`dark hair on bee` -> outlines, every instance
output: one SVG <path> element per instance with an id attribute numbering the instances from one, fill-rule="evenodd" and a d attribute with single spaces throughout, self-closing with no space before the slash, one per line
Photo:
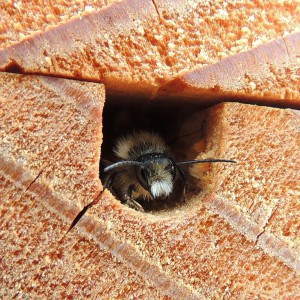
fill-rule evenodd
<path id="1" fill-rule="evenodd" d="M 187 185 L 185 173 L 181 166 L 202 163 L 236 163 L 236 161 L 228 159 L 215 159 L 215 158 L 199 160 L 193 160 L 177 162 L 172 159 L 169 154 L 165 143 L 161 137 L 157 134 L 143 131 L 125 136 L 118 140 L 114 149 L 114 154 L 121 160 L 103 167 L 103 190 L 110 189 L 118 196 L 121 202 L 134 209 L 141 211 L 145 211 L 139 201 L 142 200 L 153 201 L 159 199 L 164 199 L 170 196 L 174 189 L 175 182 L 179 179 L 182 185 L 181 199 L 185 199 Z M 84 207 L 71 224 L 69 231 L 75 226 L 88 209 L 99 202 L 100 196 L 92 202 Z"/>

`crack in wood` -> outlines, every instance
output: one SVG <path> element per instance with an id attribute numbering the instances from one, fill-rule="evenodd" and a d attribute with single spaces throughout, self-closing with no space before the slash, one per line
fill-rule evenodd
<path id="1" fill-rule="evenodd" d="M 182 282 L 168 275 L 158 266 L 150 262 L 131 244 L 126 243 L 116 238 L 114 234 L 109 232 L 104 222 L 99 221 L 90 216 L 85 218 L 75 227 L 80 229 L 81 234 L 86 237 L 91 238 L 102 248 L 130 268 L 135 270 L 135 272 L 143 277 L 149 283 L 167 295 L 180 299 L 187 299 L 194 300 L 205 299 L 203 295 L 196 293 Z M 39 202 L 62 219 L 66 219 L 71 223 L 71 216 L 74 215 L 74 206 L 71 201 L 67 201 L 56 196 L 54 192 L 43 182 L 38 180 L 42 174 L 43 170 L 29 183 L 25 191 L 30 191 L 31 194 L 35 195 Z M 30 175 L 27 171 L 16 165 L 12 162 L 14 169 L 18 169 L 18 173 L 22 178 L 30 177 Z M 78 214 L 79 208 L 75 208 Z M 5 172 L 9 173 L 10 168 Z M 62 238 L 60 242 L 64 242 Z"/>
<path id="2" fill-rule="evenodd" d="M 204 200 L 206 207 L 215 213 L 219 214 L 223 218 L 240 234 L 244 236 L 250 241 L 261 248 L 264 252 L 276 258 L 281 261 L 289 267 L 297 272 L 300 272 L 300 260 L 296 251 L 293 251 L 285 241 L 276 236 L 271 233 L 266 233 L 265 228 L 271 219 L 274 214 L 276 210 L 274 210 L 272 214 L 263 228 L 256 223 L 249 219 L 249 217 L 244 213 L 240 211 L 231 203 L 214 195 L 212 195 Z"/>
<path id="3" fill-rule="evenodd" d="M 158 16 L 158 17 L 161 22 L 161 16 L 159 11 L 158 6 L 156 2 L 156 0 L 151 0 L 154 6 Z"/>

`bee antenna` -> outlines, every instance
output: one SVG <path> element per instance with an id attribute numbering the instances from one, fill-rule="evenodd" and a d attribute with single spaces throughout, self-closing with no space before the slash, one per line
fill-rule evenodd
<path id="1" fill-rule="evenodd" d="M 126 166 L 140 166 L 144 165 L 143 162 L 134 161 L 126 160 L 127 161 L 122 161 L 114 163 L 106 167 L 105 167 L 103 171 L 106 172 L 107 172 L 116 168 Z"/>
<path id="2" fill-rule="evenodd" d="M 202 160 L 197 160 L 185 161 L 176 163 L 176 165 L 195 164 L 202 163 L 219 162 L 238 163 L 237 162 L 233 160 L 221 159 L 204 159 Z"/>

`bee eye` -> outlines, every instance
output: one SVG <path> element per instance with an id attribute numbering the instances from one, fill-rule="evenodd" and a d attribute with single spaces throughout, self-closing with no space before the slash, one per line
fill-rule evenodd
<path id="1" fill-rule="evenodd" d="M 141 173 L 141 177 L 145 182 L 146 180 L 146 174 L 145 169 L 141 169 L 140 175 Z"/>
<path id="2" fill-rule="evenodd" d="M 143 186 L 144 189 L 148 190 L 149 186 L 148 188 L 148 181 L 147 170 L 146 172 L 145 168 L 139 168 L 137 171 L 137 175 L 139 183 Z"/>

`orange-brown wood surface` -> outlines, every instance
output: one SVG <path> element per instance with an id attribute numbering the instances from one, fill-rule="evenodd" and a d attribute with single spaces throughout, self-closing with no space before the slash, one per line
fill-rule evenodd
<path id="1" fill-rule="evenodd" d="M 206 187 L 202 182 L 202 191 L 193 197 L 186 205 L 174 210 L 159 212 L 154 214 L 137 212 L 123 205 L 106 192 L 101 198 L 99 205 L 91 210 L 66 237 L 66 230 L 82 206 L 98 196 L 101 189 L 98 173 L 99 152 L 101 141 L 101 114 L 104 96 L 102 87 L 97 84 L 43 77 L 1 74 L 1 79 L 6 88 L 1 97 L 1 111 L 5 126 L 1 126 L 1 223 L 2 259 L 1 294 L 11 297 L 84 298 L 126 298 L 135 297 L 147 299 L 154 298 L 194 299 L 227 297 L 236 299 L 262 296 L 268 298 L 297 297 L 299 290 L 299 242 L 297 238 L 299 223 L 298 209 L 299 201 L 299 173 L 296 166 L 300 164 L 299 143 L 299 117 L 293 111 L 229 103 L 216 106 L 207 111 L 206 148 L 204 152 L 238 159 L 238 165 L 213 167 L 206 176 L 212 179 L 211 187 Z M 203 176 L 201 168 L 193 170 L 194 176 Z"/>
<path id="2" fill-rule="evenodd" d="M 298 4 L 293 0 L 263 2 L 254 1 L 232 2 L 177 1 L 126 0 L 88 3 L 84 6 L 73 4 L 64 10 L 64 4 L 59 1 L 53 5 L 45 1 L 42 13 L 38 3 L 22 3 L 22 5 L 2 4 L 4 13 L 2 29 L 3 35 L 0 45 L 0 70 L 43 74 L 95 81 L 105 83 L 108 93 L 156 99 L 167 84 L 168 88 L 163 97 L 197 97 L 197 101 L 213 100 L 218 101 L 224 96 L 231 97 L 231 102 L 237 96 L 245 101 L 270 102 L 279 101 L 280 105 L 288 107 L 299 105 L 299 63 L 297 59 L 300 51 L 299 34 L 300 13 Z M 181 85 L 174 84 L 173 80 L 178 83 L 178 78 L 182 81 Z M 182 93 L 182 85 L 188 85 Z"/>
<path id="3" fill-rule="evenodd" d="M 2 21 L 0 28 L 0 264 L 0 297 L 7 299 L 300 299 L 300 186 L 300 113 L 300 108 L 299 37 L 300 6 L 293 0 L 263 2 L 259 1 L 227 2 L 148 0 L 80 2 L 76 1 L 12 2 L 0 3 Z M 152 104 L 162 112 L 168 107 L 191 112 L 189 119 L 180 119 L 179 134 L 194 132 L 192 136 L 183 137 L 181 150 L 194 158 L 218 157 L 235 159 L 237 164 L 196 165 L 188 169 L 192 184 L 187 203 L 177 207 L 146 213 L 135 211 L 122 204 L 108 191 L 101 194 L 102 186 L 99 176 L 99 162 L 102 152 L 104 101 L 109 113 L 104 117 L 113 122 L 116 115 L 108 114 L 121 104 L 123 108 L 134 107 L 134 103 L 143 103 L 135 108 L 142 116 L 144 104 Z M 98 205 L 89 210 L 74 228 L 66 235 L 71 222 L 82 208 L 96 198 L 100 199 Z M 252 102 L 271 106 L 254 106 Z M 160 128 L 167 133 L 171 128 Z M 203 111 L 203 105 L 211 107 Z"/>

